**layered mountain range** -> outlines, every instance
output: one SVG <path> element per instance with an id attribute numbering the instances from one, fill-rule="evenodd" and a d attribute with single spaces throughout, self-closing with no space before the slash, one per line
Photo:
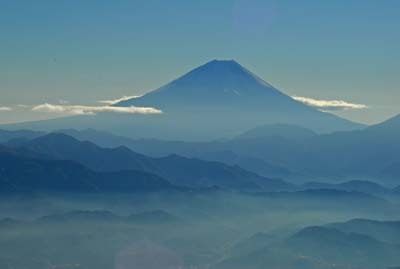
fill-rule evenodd
<path id="1" fill-rule="evenodd" d="M 79 130 L 69 129 L 59 130 L 58 132 L 70 135 L 81 141 L 91 141 L 103 147 L 117 147 L 123 145 L 136 152 L 155 157 L 163 157 L 171 154 L 240 166 L 245 169 L 267 177 L 281 178 L 298 183 L 323 181 L 340 182 L 351 180 L 362 181 L 369 180 L 393 186 L 399 185 L 400 167 L 400 139 L 400 116 L 396 116 L 384 122 L 357 130 L 320 135 L 306 128 L 296 125 L 281 124 L 263 125 L 248 130 L 233 138 L 221 141 L 201 142 L 173 141 L 149 139 L 133 139 L 91 129 Z M 16 131 L 12 137 L 9 131 L 6 137 L 11 138 L 8 144 L 17 145 L 30 137 L 30 133 L 25 134 Z"/>
<path id="2" fill-rule="evenodd" d="M 264 177 L 236 166 L 229 165 L 222 163 L 172 155 L 158 158 L 149 157 L 132 151 L 126 147 L 121 146 L 116 148 L 103 148 L 87 141 L 82 142 L 65 134 L 52 133 L 30 140 L 18 139 L 0 149 L 0 156 L 2 160 L 0 177 L 2 185 L 0 189 L 10 191 L 17 190 L 48 190 L 67 191 L 132 191 L 146 189 L 154 190 L 183 187 L 192 188 L 206 188 L 215 186 L 232 189 L 250 190 L 263 189 L 270 191 L 293 189 L 293 185 L 282 180 Z"/>

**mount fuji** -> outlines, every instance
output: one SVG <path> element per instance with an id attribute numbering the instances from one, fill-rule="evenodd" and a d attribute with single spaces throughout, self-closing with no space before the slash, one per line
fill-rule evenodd
<path id="1" fill-rule="evenodd" d="M 169 122 L 175 128 L 179 129 L 183 132 L 187 130 L 202 136 L 212 135 L 216 137 L 230 136 L 259 125 L 271 123 L 283 123 L 300 125 L 321 133 L 336 131 L 351 130 L 361 126 L 328 113 L 322 112 L 297 101 L 286 95 L 245 68 L 235 61 L 231 60 L 214 60 L 193 70 L 168 84 L 141 97 L 123 101 L 114 105 L 119 106 L 151 106 L 162 110 L 165 116 L 170 117 Z"/>
<path id="2" fill-rule="evenodd" d="M 139 97 L 126 100 L 113 105 L 119 107 L 153 107 L 163 111 L 162 115 L 126 115 L 107 113 L 100 113 L 95 116 L 76 116 L 67 118 L 20 124 L 16 128 L 26 128 L 50 130 L 68 128 L 93 128 L 110 131 L 123 135 L 138 138 L 145 137 L 178 140 L 205 140 L 232 137 L 260 125 L 280 123 L 299 125 L 319 133 L 325 133 L 358 129 L 363 125 L 352 122 L 329 113 L 323 112 L 297 101 L 286 95 L 233 60 L 214 60 L 195 69 L 160 88 Z"/>

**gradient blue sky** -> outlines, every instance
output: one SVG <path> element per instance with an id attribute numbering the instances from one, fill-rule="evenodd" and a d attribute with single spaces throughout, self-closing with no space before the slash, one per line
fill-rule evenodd
<path id="1" fill-rule="evenodd" d="M 93 105 L 99 100 L 116 98 L 125 95 L 137 95 L 159 87 L 189 70 L 212 59 L 234 59 L 287 94 L 327 100 L 342 100 L 369 105 L 368 109 L 339 111 L 335 113 L 360 122 L 372 123 L 380 121 L 400 112 L 400 30 L 400 0 L 337 0 L 333 1 L 299 0 L 266 1 L 254 0 L 153 1 L 101 0 L 42 0 L 38 1 L 0 0 L 0 107 L 11 107 L 14 111 L 0 111 L 0 122 L 22 121 L 50 116 L 14 108 L 19 104 L 31 106 L 47 102 L 54 103 L 64 100 L 72 104 Z"/>

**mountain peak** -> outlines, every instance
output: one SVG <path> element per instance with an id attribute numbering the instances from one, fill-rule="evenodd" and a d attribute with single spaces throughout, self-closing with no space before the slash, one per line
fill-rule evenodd
<path id="1" fill-rule="evenodd" d="M 233 59 L 213 59 L 202 66 L 212 65 L 227 66 L 241 66 L 238 62 Z"/>
<path id="2" fill-rule="evenodd" d="M 158 89 L 148 93 L 141 97 L 123 101 L 114 106 L 151 106 L 159 108 L 165 112 L 178 107 L 203 107 L 212 105 L 218 107 L 241 103 L 242 104 L 251 99 L 260 102 L 260 96 L 267 98 L 272 95 L 287 98 L 285 95 L 234 60 L 224 60 L 214 59 L 190 71 L 182 76 Z"/>
<path id="3" fill-rule="evenodd" d="M 213 79 L 218 79 L 225 83 L 233 82 L 240 83 L 245 81 L 248 83 L 254 82 L 260 84 L 269 88 L 273 88 L 271 85 L 264 81 L 246 68 L 233 59 L 227 60 L 214 59 L 194 69 L 185 75 L 180 78 L 181 79 L 190 78 L 188 79 L 193 79 L 197 76 L 202 77 L 210 82 L 213 82 Z"/>
<path id="4" fill-rule="evenodd" d="M 178 138 L 186 137 L 185 132 L 190 132 L 189 137 L 209 137 L 208 132 L 216 133 L 211 138 L 231 137 L 260 125 L 280 123 L 300 125 L 318 132 L 327 132 L 341 130 L 350 130 L 360 127 L 358 125 L 330 114 L 321 112 L 316 109 L 299 102 L 275 88 L 234 60 L 226 60 L 214 59 L 194 69 L 165 85 L 140 97 L 123 101 L 114 105 L 124 107 L 130 106 L 145 107 L 154 107 L 163 111 L 163 116 L 157 119 L 150 119 L 148 126 L 153 124 L 162 125 L 165 131 L 163 136 L 174 133 L 173 139 L 177 139 L 174 134 L 178 133 Z M 153 133 L 154 127 L 149 127 L 149 132 Z M 135 128 L 135 134 L 140 128 Z M 139 124 L 148 125 L 144 122 Z"/>

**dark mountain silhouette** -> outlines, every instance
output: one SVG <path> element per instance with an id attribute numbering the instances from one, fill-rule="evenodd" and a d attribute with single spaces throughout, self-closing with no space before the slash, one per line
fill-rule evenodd
<path id="1" fill-rule="evenodd" d="M 218 141 L 206 143 L 192 143 L 180 141 L 167 141 L 151 139 L 133 139 L 112 134 L 107 132 L 90 129 L 79 130 L 71 129 L 64 129 L 56 132 L 69 135 L 81 141 L 90 141 L 103 147 L 118 147 L 122 145 L 128 147 L 132 150 L 139 153 L 155 157 L 160 157 L 172 154 L 177 154 L 183 156 L 224 163 L 230 165 L 236 165 L 253 172 L 266 177 L 281 178 L 285 179 L 298 178 L 300 175 L 281 165 L 267 162 L 262 159 L 235 153 L 232 150 L 226 149 L 225 143 Z M 23 144 L 19 142 L 19 146 Z M 308 181 L 311 178 L 307 177 Z"/>
<path id="2" fill-rule="evenodd" d="M 103 172 L 95 172 L 87 168 L 82 165 L 72 161 L 45 160 L 33 159 L 21 156 L 17 154 L 1 150 L 0 153 L 0 191 L 4 194 L 30 192 L 124 192 L 147 191 L 153 191 L 169 189 L 176 189 L 167 181 L 155 175 L 146 172 L 130 170 L 131 171 Z"/>
<path id="3" fill-rule="evenodd" d="M 109 172 L 124 170 L 139 170 L 158 175 L 176 185 L 191 187 L 208 187 L 216 185 L 221 187 L 245 189 L 251 189 L 264 188 L 271 191 L 289 189 L 293 188 L 293 186 L 281 180 L 266 178 L 245 170 L 237 166 L 230 166 L 222 163 L 182 157 L 177 155 L 170 155 L 165 157 L 153 158 L 136 153 L 127 148 L 122 146 L 117 148 L 102 148 L 90 142 L 86 141 L 82 142 L 64 134 L 52 133 L 27 142 L 17 149 L 20 151 L 31 152 L 36 152 L 42 156 L 48 156 L 49 159 L 64 160 L 71 160 L 76 161 L 96 171 Z"/>

